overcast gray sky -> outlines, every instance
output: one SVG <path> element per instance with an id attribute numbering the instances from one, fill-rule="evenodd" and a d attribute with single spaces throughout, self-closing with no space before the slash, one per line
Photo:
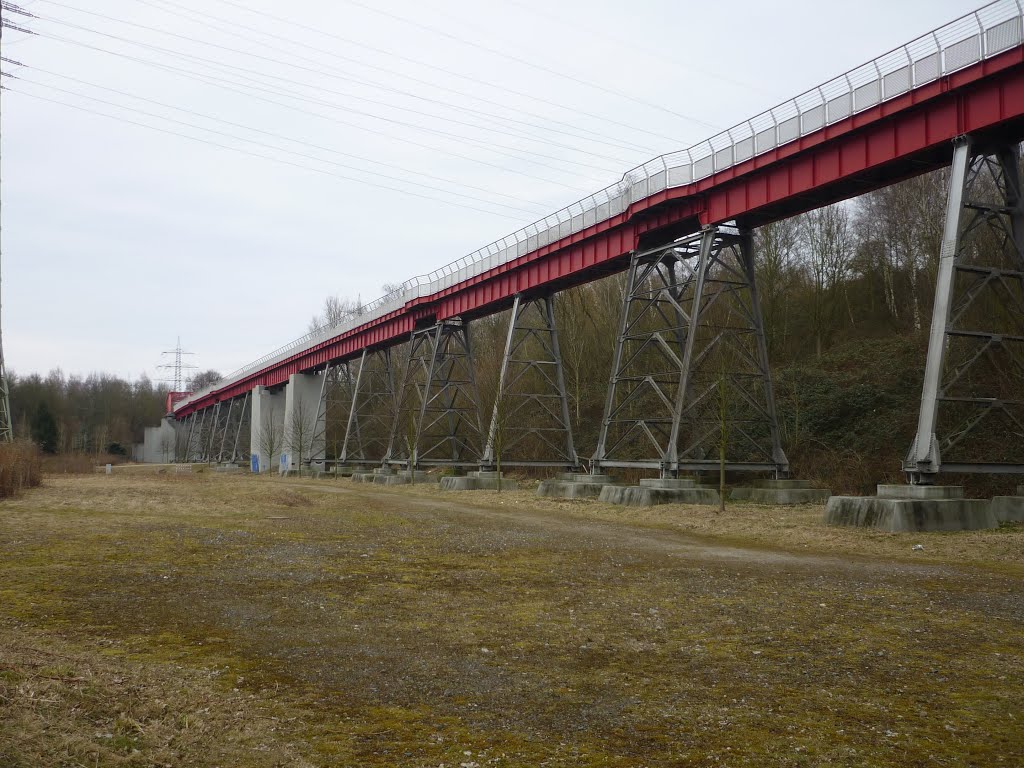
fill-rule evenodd
<path id="1" fill-rule="evenodd" d="M 476 2 L 457 0 L 26 0 L 20 4 L 39 18 L 11 20 L 39 33 L 31 37 L 5 29 L 3 54 L 24 64 L 3 95 L 3 341 L 7 366 L 17 373 L 109 371 L 123 376 L 158 375 L 159 355 L 180 337 L 198 365 L 226 373 L 301 335 L 328 293 L 371 301 L 384 284 L 428 272 L 616 180 L 632 165 L 692 144 L 977 7 L 958 0 L 761 1 L 593 0 Z"/>

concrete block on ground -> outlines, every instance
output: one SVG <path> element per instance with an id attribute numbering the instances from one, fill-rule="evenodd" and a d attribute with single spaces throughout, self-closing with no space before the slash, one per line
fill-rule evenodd
<path id="1" fill-rule="evenodd" d="M 991 503 L 993 513 L 998 522 L 1024 522 L 1024 492 L 1024 486 L 1018 489 L 1018 496 L 998 496 L 993 498 Z"/>
<path id="2" fill-rule="evenodd" d="M 662 504 L 684 504 L 717 505 L 721 502 L 718 491 L 710 488 L 690 487 L 660 487 L 656 485 L 648 484 L 637 486 L 605 486 L 600 493 L 599 500 L 608 503 L 630 506 L 650 506 Z"/>
<path id="3" fill-rule="evenodd" d="M 831 495 L 831 490 L 811 488 L 811 481 L 790 479 L 764 479 L 755 481 L 751 487 L 744 487 L 732 489 L 730 493 L 730 500 L 770 505 L 785 505 L 818 504 L 826 502 Z"/>
<path id="4" fill-rule="evenodd" d="M 584 473 L 566 472 L 559 475 L 557 481 L 572 482 L 591 483 L 606 484 L 615 482 L 611 476 L 606 474 L 592 474 Z"/>
<path id="5" fill-rule="evenodd" d="M 964 486 L 915 485 L 907 484 L 878 484 L 877 489 L 877 497 L 882 498 L 935 500 L 960 499 L 964 497 Z"/>
<path id="6" fill-rule="evenodd" d="M 410 479 L 409 475 L 375 475 L 373 481 L 374 485 L 410 485 Z"/>
<path id="7" fill-rule="evenodd" d="M 642 478 L 639 483 L 641 487 L 664 489 L 685 489 L 697 487 L 697 481 L 693 478 Z"/>
<path id="8" fill-rule="evenodd" d="M 395 485 L 420 484 L 438 481 L 439 477 L 422 470 L 417 470 L 413 472 L 406 470 L 395 471 L 388 469 L 386 472 L 377 472 L 374 476 L 373 483 L 375 484 L 388 486 Z"/>
<path id="9" fill-rule="evenodd" d="M 731 489 L 728 500 L 742 502 L 746 502 L 750 500 L 750 497 L 754 489 L 748 486 Z"/>
<path id="10" fill-rule="evenodd" d="M 825 519 L 826 524 L 865 527 L 870 527 L 889 532 L 916 532 L 974 530 L 996 528 L 998 524 L 992 503 L 985 499 L 964 499 L 962 486 L 928 486 L 878 485 L 879 495 L 872 497 L 853 497 L 833 496 L 826 504 Z M 901 497 L 895 494 L 903 491 L 907 494 Z"/>
<path id="11" fill-rule="evenodd" d="M 450 476 L 441 478 L 440 484 L 441 490 L 499 490 L 499 477 L 500 479 L 500 490 L 518 490 L 518 484 L 516 480 L 504 478 L 502 474 L 495 471 L 480 471 L 478 472 L 470 472 L 465 476 Z"/>
<path id="12" fill-rule="evenodd" d="M 388 475 L 374 475 L 372 482 L 375 485 L 391 486 L 396 485 L 406 485 L 411 483 L 411 478 L 407 475 L 392 474 Z"/>
<path id="13" fill-rule="evenodd" d="M 826 503 L 831 496 L 831 490 L 827 489 L 799 488 L 752 488 L 747 500 L 753 503 L 772 505 L 786 505 L 819 504 Z"/>
<path id="14" fill-rule="evenodd" d="M 760 479 L 753 483 L 753 488 L 766 489 L 812 489 L 811 481 L 795 479 Z"/>
<path id="15" fill-rule="evenodd" d="M 538 485 L 537 495 L 541 497 L 570 499 L 585 498 L 597 498 L 605 487 L 609 486 L 611 482 L 594 482 L 576 481 L 561 479 L 544 480 Z M 590 477 L 585 475 L 581 477 Z"/>

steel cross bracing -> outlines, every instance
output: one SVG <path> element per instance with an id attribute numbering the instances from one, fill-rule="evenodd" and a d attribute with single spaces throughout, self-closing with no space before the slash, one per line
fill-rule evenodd
<path id="1" fill-rule="evenodd" d="M 955 143 L 917 433 L 903 466 L 912 483 L 931 484 L 939 472 L 991 472 L 1024 473 L 1024 203 L 1018 146 L 978 147 L 969 135 Z"/>
<path id="2" fill-rule="evenodd" d="M 527 298 L 517 295 L 514 300 L 491 421 L 481 464 L 488 469 L 508 465 L 538 465 L 561 466 L 572 469 L 580 467 L 574 444 L 561 353 L 555 324 L 553 300 L 551 296 Z"/>
<path id="3" fill-rule="evenodd" d="M 209 442 L 209 429 L 206 422 L 211 418 L 213 408 L 208 408 L 193 414 L 188 427 L 188 436 L 185 444 L 184 461 L 188 463 L 199 462 L 203 461 L 204 447 Z"/>
<path id="4" fill-rule="evenodd" d="M 215 463 L 236 462 L 248 459 L 250 447 L 251 395 L 247 394 L 242 397 L 217 403 L 212 407 L 191 415 L 179 428 L 175 454 L 176 460 L 193 463 Z"/>
<path id="5" fill-rule="evenodd" d="M 352 394 L 341 449 L 338 458 L 339 463 L 380 463 L 387 454 L 396 406 L 396 389 L 391 348 L 373 350 L 363 349 L 358 368 L 352 387 Z"/>
<path id="6" fill-rule="evenodd" d="M 217 462 L 222 443 L 222 438 L 226 430 L 231 401 L 216 403 L 212 410 L 208 433 L 202 447 L 203 452 L 202 460 L 208 463 Z"/>
<path id="7" fill-rule="evenodd" d="M 179 463 L 188 461 L 188 454 L 191 442 L 192 430 L 197 414 L 193 413 L 180 422 L 175 431 L 175 439 L 174 460 Z"/>
<path id="8" fill-rule="evenodd" d="M 308 443 L 304 448 L 304 452 L 311 462 L 327 459 L 328 421 L 328 404 L 337 386 L 337 370 L 346 363 L 341 363 L 336 365 L 328 364 L 322 373 L 321 390 L 317 403 L 317 409 Z"/>
<path id="9" fill-rule="evenodd" d="M 324 377 L 314 429 L 306 451 L 313 461 L 323 460 L 328 463 L 336 461 L 341 454 L 349 415 L 352 407 L 354 387 L 350 360 L 327 365 L 323 373 Z"/>
<path id="10" fill-rule="evenodd" d="M 221 412 L 223 403 L 216 403 L 213 408 L 207 409 L 200 423 L 200 429 L 196 447 L 197 451 L 195 460 L 201 463 L 209 463 L 216 441 Z"/>
<path id="11" fill-rule="evenodd" d="M 414 330 L 411 335 L 408 360 L 385 463 L 405 464 L 412 470 L 421 465 L 477 466 L 482 459 L 483 435 L 478 394 L 467 325 L 460 319 L 441 321 L 433 327 Z"/>
<path id="12" fill-rule="evenodd" d="M 215 451 L 211 453 L 211 461 L 219 463 L 234 463 L 248 459 L 249 454 L 251 407 L 251 395 L 247 394 L 241 398 L 235 398 L 222 405 L 221 414 L 214 440 Z"/>
<path id="13" fill-rule="evenodd" d="M 779 476 L 788 475 L 789 465 L 781 444 L 760 307 L 754 277 L 752 238 L 749 231 L 713 227 L 660 248 L 634 254 L 629 269 L 612 372 L 598 445 L 594 458 L 594 472 L 604 467 L 643 467 L 660 469 L 663 477 L 676 477 L 680 471 L 710 470 L 720 465 L 720 450 L 724 441 L 727 470 L 773 471 Z"/>

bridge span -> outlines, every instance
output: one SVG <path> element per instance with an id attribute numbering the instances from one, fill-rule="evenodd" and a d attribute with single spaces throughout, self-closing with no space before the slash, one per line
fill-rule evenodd
<path id="1" fill-rule="evenodd" d="M 1017 146 L 1024 138 L 1024 13 L 1016 0 L 998 0 L 692 147 L 659 157 L 625 173 L 619 182 L 363 306 L 353 320 L 306 335 L 173 404 L 173 416 L 185 434 L 182 458 L 227 461 L 252 456 L 255 469 L 331 460 L 343 463 L 494 466 L 500 443 L 507 442 L 505 464 L 517 463 L 515 447 L 533 441 L 532 462 L 579 468 L 569 420 L 552 298 L 560 290 L 628 270 L 619 332 L 599 445 L 591 467 L 646 466 L 666 477 L 719 465 L 709 442 L 711 367 L 726 370 L 740 407 L 733 419 L 741 439 L 727 461 L 730 468 L 789 474 L 779 433 L 756 285 L 752 233 L 756 227 L 852 197 L 941 167 L 951 167 L 951 183 L 918 431 L 903 468 L 912 482 L 930 484 L 940 471 L 1022 472 L 1024 465 L 1005 456 L 947 460 L 968 431 L 999 422 L 1024 430 L 1018 403 L 985 391 L 963 392 L 964 368 L 997 347 L 1023 348 L 1024 330 L 1008 331 L 965 310 L 987 286 L 1005 285 L 1012 301 L 1024 302 L 1024 220 Z M 474 379 L 467 323 L 513 307 L 498 398 L 485 419 Z M 347 403 L 342 445 L 329 456 L 324 436 L 329 391 L 344 390 Z M 997 254 L 969 244 L 978 224 L 1009 233 Z M 944 408 L 963 414 L 945 435 L 939 426 Z M 282 420 L 280 441 L 267 440 L 276 411 Z M 406 343 L 408 351 L 399 365 L 392 350 Z"/>

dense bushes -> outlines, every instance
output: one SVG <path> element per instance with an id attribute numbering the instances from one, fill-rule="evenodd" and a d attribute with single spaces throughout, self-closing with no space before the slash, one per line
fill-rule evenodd
<path id="1" fill-rule="evenodd" d="M 22 441 L 18 441 L 11 443 L 0 443 L 0 499 L 18 495 L 23 489 L 39 486 L 41 482 L 41 462 L 38 448 L 32 442 Z"/>
<path id="2" fill-rule="evenodd" d="M 777 403 L 784 445 L 797 477 L 815 480 L 840 492 L 869 492 L 877 482 L 901 480 L 900 463 L 914 436 L 918 412 L 925 343 L 923 334 L 846 342 L 835 347 L 818 359 L 812 358 L 781 367 L 775 371 Z"/>

